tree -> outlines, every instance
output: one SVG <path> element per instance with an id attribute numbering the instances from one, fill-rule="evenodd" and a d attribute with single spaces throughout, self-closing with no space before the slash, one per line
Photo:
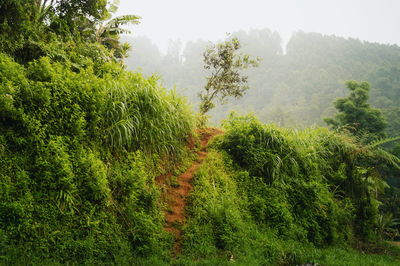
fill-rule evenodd
<path id="1" fill-rule="evenodd" d="M 84 36 L 83 29 L 88 28 L 90 24 L 93 28 L 96 22 L 102 19 L 108 15 L 106 8 L 107 0 L 0 0 L 0 51 L 4 52 L 13 56 L 17 61 L 25 63 L 44 55 L 43 48 L 38 43 L 44 44 L 57 38 L 59 40 L 81 40 L 86 41 L 86 36 Z"/>
<path id="2" fill-rule="evenodd" d="M 49 50 L 49 43 L 56 40 L 60 43 L 74 41 L 75 43 L 96 42 L 101 44 L 111 51 L 112 56 L 117 59 L 125 58 L 130 45 L 119 42 L 120 34 L 125 33 L 129 33 L 129 30 L 123 29 L 122 26 L 139 23 L 140 17 L 133 15 L 126 15 L 114 17 L 119 5 L 119 0 L 108 1 L 104 0 L 3 0 L 0 3 L 0 51 L 12 55 L 19 63 L 27 63 L 39 58 L 47 54 Z"/>
<path id="3" fill-rule="evenodd" d="M 237 52 L 242 46 L 237 38 L 233 38 L 226 41 L 208 48 L 203 54 L 204 68 L 212 71 L 211 75 L 207 78 L 207 83 L 203 92 L 199 95 L 201 100 L 200 107 L 200 113 L 203 115 L 215 106 L 213 102 L 215 98 L 219 98 L 222 102 L 226 97 L 231 96 L 237 98 L 242 96 L 248 88 L 247 83 L 249 77 L 242 75 L 241 71 L 251 67 L 256 67 L 261 59 L 252 59 L 248 54 L 238 54 Z"/>
<path id="4" fill-rule="evenodd" d="M 351 92 L 349 96 L 345 98 L 338 98 L 334 104 L 339 113 L 332 118 L 324 118 L 325 122 L 333 128 L 338 130 L 345 129 L 353 135 L 359 137 L 361 141 L 366 142 L 385 137 L 385 129 L 387 124 L 382 115 L 381 110 L 373 108 L 367 103 L 369 96 L 370 85 L 366 82 L 348 81 L 347 80 L 346 85 Z"/>
<path id="5" fill-rule="evenodd" d="M 107 48 L 115 50 L 115 56 L 118 58 L 124 58 L 129 48 L 128 44 L 121 45 L 119 38 L 120 34 L 126 33 L 130 33 L 130 31 L 120 27 L 122 26 L 132 24 L 138 24 L 140 17 L 135 15 L 124 15 L 113 18 L 111 17 L 118 11 L 120 0 L 113 0 L 107 8 L 107 14 L 103 19 L 98 21 L 95 26 L 95 38 L 96 42 L 100 43 L 106 46 Z"/>
<path id="6" fill-rule="evenodd" d="M 0 26 L 8 25 L 14 27 L 19 25 L 30 26 L 32 31 L 37 31 L 45 26 L 58 34 L 57 30 L 60 26 L 61 23 L 68 28 L 70 33 L 77 34 L 76 29 L 73 27 L 80 28 L 80 24 L 90 21 L 93 23 L 98 20 L 101 20 L 108 15 L 108 10 L 106 10 L 107 0 L 2 0 L 0 4 Z M 15 35 L 19 35 L 23 34 L 22 30 L 26 30 L 26 28 L 20 29 L 14 29 Z M 30 35 L 32 33 L 29 32 L 26 34 Z"/>
<path id="7" fill-rule="evenodd" d="M 62 24 L 67 27 L 68 31 L 73 34 L 81 34 L 83 29 L 85 28 L 87 24 L 92 24 L 100 20 L 104 20 L 108 15 L 107 5 L 109 1 L 107 0 L 56 0 L 55 5 L 56 13 L 58 17 L 61 21 L 59 23 L 55 23 L 57 27 L 61 23 Z"/>

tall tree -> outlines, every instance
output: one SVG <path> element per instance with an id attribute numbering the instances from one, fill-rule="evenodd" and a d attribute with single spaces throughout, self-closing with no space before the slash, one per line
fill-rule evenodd
<path id="1" fill-rule="evenodd" d="M 369 96 L 370 84 L 366 82 L 348 81 L 345 84 L 350 91 L 350 96 L 343 98 L 339 98 L 334 102 L 335 108 L 340 112 L 332 118 L 326 118 L 324 121 L 334 129 L 344 129 L 348 131 L 352 134 L 359 137 L 362 141 L 366 142 L 380 138 L 385 137 L 385 129 L 387 124 L 383 117 L 381 112 L 379 109 L 373 108 L 367 103 Z"/>
<path id="2" fill-rule="evenodd" d="M 125 25 L 139 23 L 140 17 L 133 15 L 126 15 L 114 17 L 119 5 L 119 0 L 108 1 L 106 0 L 5 0 L 0 2 L 0 51 L 10 54 L 18 61 L 25 64 L 46 54 L 47 44 L 55 39 L 62 41 L 60 42 L 73 40 L 80 43 L 85 42 L 97 42 L 108 48 L 112 53 L 115 58 L 124 58 L 130 45 L 120 43 L 119 38 L 120 34 L 129 32 L 130 31 L 121 27 Z"/>
<path id="3" fill-rule="evenodd" d="M 201 100 L 200 109 L 200 113 L 203 115 L 215 106 L 214 103 L 215 98 L 222 100 L 229 96 L 237 98 L 243 96 L 248 87 L 247 85 L 248 77 L 242 74 L 242 71 L 250 67 L 254 67 L 258 66 L 259 59 L 252 59 L 248 54 L 238 54 L 238 50 L 242 47 L 237 37 L 208 48 L 204 53 L 204 68 L 212 71 L 211 75 L 207 78 L 207 83 L 203 92 L 199 95 Z"/>

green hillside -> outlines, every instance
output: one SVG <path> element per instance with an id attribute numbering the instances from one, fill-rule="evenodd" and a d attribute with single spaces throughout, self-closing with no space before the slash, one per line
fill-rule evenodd
<path id="1" fill-rule="evenodd" d="M 266 29 L 262 30 L 241 31 L 231 34 L 238 37 L 243 45 L 243 52 L 263 58 L 259 67 L 249 71 L 249 83 L 250 89 L 243 98 L 232 101 L 223 106 L 218 107 L 212 114 L 215 121 L 221 120 L 233 109 L 245 112 L 254 112 L 264 122 L 273 122 L 283 126 L 303 127 L 317 124 L 321 126 L 325 125 L 322 119 L 332 115 L 335 111 L 332 104 L 335 98 L 344 96 L 346 92 L 344 83 L 348 80 L 357 80 L 368 81 L 371 85 L 371 105 L 382 109 L 389 123 L 388 132 L 391 136 L 399 136 L 400 80 L 400 48 L 395 45 L 386 45 L 375 43 L 362 42 L 356 39 L 350 39 L 313 33 L 296 32 L 287 44 L 283 44 L 279 33 Z M 204 86 L 207 73 L 202 67 L 202 54 L 210 42 L 199 40 L 179 46 L 171 44 L 167 54 L 162 55 L 156 46 L 147 37 L 138 37 L 132 38 L 124 37 L 125 40 L 131 43 L 133 48 L 126 62 L 130 69 L 141 69 L 145 74 L 160 73 L 164 82 L 168 86 L 177 86 L 181 93 L 187 96 L 194 102 L 198 101 L 197 95 Z M 180 49 L 184 49 L 180 55 Z"/>
<path id="2" fill-rule="evenodd" d="M 226 117 L 220 129 L 197 126 L 200 119 L 187 99 L 174 90 L 164 88 L 158 77 L 127 70 L 125 63 L 128 47 L 120 38 L 124 25 L 139 23 L 139 16 L 114 17 L 119 1 L 85 0 L 32 1 L 6 0 L 0 3 L 0 265 L 304 265 L 398 265 L 400 261 L 400 248 L 388 242 L 399 236 L 398 189 L 388 186 L 387 180 L 398 176 L 400 160 L 396 149 L 391 153 L 379 147 L 385 141 L 380 139 L 366 143 L 347 132 L 320 127 L 293 129 L 262 123 L 253 115 L 240 116 L 233 113 Z M 170 64 L 168 60 L 159 64 L 165 69 L 193 72 L 200 71 L 189 58 L 184 63 Z M 276 52 L 267 55 L 285 60 L 296 50 L 293 45 L 283 56 L 278 45 L 260 42 Z M 385 61 L 396 64 L 397 47 L 392 47 Z M 249 73 L 253 82 L 263 83 L 263 74 Z M 277 103 L 264 102 L 253 105 L 275 108 Z M 285 65 L 295 71 L 304 69 L 292 62 Z M 186 79 L 195 84 L 199 77 L 188 74 Z M 398 108 L 393 96 L 386 95 L 388 100 L 394 100 L 389 108 Z M 178 85 L 181 78 L 165 75 Z M 397 83 L 386 80 L 386 85 L 396 89 Z M 297 89 L 294 85 L 292 97 L 296 97 Z M 324 62 L 333 68 L 336 62 Z M 306 61 L 318 68 L 316 61 Z M 250 94 L 242 102 L 252 99 Z M 270 38 L 280 39 L 275 33 Z M 302 127 L 314 121 L 301 123 Z M 192 43 L 193 50 L 199 49 Z"/>

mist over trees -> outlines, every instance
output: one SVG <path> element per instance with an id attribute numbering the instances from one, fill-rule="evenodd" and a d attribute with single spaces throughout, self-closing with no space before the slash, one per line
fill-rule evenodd
<path id="1" fill-rule="evenodd" d="M 133 15 L 116 16 L 120 0 L 1 0 L 0 5 L 0 265 L 231 265 L 398 265 L 400 258 L 400 193 L 400 146 L 380 147 L 399 138 L 381 139 L 387 135 L 400 135 L 399 78 L 399 48 L 316 34 L 296 33 L 285 48 L 280 35 L 267 29 L 237 32 L 223 42 L 207 48 L 210 43 L 201 40 L 185 43 L 171 40 L 165 55 L 146 37 L 130 39 L 134 53 L 132 57 L 126 58 L 129 47 L 119 35 L 130 31 L 124 26 L 140 23 L 140 17 Z M 207 112 L 215 104 L 212 115 L 217 120 L 225 118 L 221 129 L 207 127 Z M 202 100 L 202 113 L 196 114 L 188 100 L 179 94 L 185 94 L 195 106 Z M 315 124 L 322 124 L 326 116 L 334 131 L 324 127 L 300 128 Z M 254 110 L 255 115 L 225 114 L 230 109 L 245 111 Z M 226 106 L 214 102 L 231 96 L 240 98 Z M 125 59 L 132 69 L 142 68 L 135 73 L 126 69 Z M 256 115 L 267 122 L 275 122 L 283 126 L 261 123 Z M 258 56 L 264 59 L 258 69 L 248 68 L 258 65 Z M 380 110 L 385 110 L 386 121 Z M 389 127 L 385 133 L 387 119 Z"/>
<path id="2" fill-rule="evenodd" d="M 240 31 L 231 34 L 241 40 L 243 52 L 263 58 L 258 68 L 246 71 L 249 78 L 249 89 L 244 97 L 218 107 L 209 114 L 218 122 L 232 109 L 242 112 L 253 112 L 264 122 L 273 122 L 283 126 L 296 126 L 325 125 L 323 118 L 333 116 L 336 111 L 332 104 L 336 98 L 346 96 L 345 80 L 362 80 L 371 83 L 370 102 L 373 107 L 380 108 L 389 123 L 386 131 L 389 136 L 396 136 L 400 131 L 400 73 L 400 50 L 399 46 L 364 42 L 358 40 L 312 33 L 296 32 L 285 47 L 279 34 L 268 29 Z M 183 46 L 170 45 L 166 54 L 162 54 L 157 46 L 149 38 L 141 36 L 133 38 L 124 37 L 124 41 L 130 42 L 132 46 L 131 56 L 126 61 L 128 68 L 134 70 L 139 68 L 148 75 L 155 73 L 161 74 L 163 83 L 168 87 L 176 86 L 177 90 L 188 97 L 191 102 L 198 103 L 197 95 L 204 86 L 207 73 L 202 67 L 202 54 L 209 43 L 203 40 L 190 41 Z"/>

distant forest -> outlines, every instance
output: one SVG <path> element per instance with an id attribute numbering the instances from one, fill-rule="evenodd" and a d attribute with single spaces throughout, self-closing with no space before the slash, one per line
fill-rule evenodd
<path id="1" fill-rule="evenodd" d="M 213 121 L 217 122 L 233 110 L 240 112 L 253 112 L 264 122 L 272 122 L 285 127 L 303 127 L 313 125 L 326 125 L 323 120 L 336 112 L 333 103 L 335 98 L 344 96 L 347 92 L 344 82 L 348 80 L 363 80 L 371 83 L 370 104 L 382 110 L 389 124 L 387 130 L 388 136 L 398 136 L 400 131 L 400 48 L 396 45 L 386 45 L 313 33 L 298 32 L 293 35 L 284 50 L 282 39 L 279 34 L 268 29 L 239 31 L 231 35 L 237 37 L 243 45 L 243 52 L 263 59 L 259 67 L 248 71 L 250 88 L 244 97 L 219 106 L 211 112 Z M 188 97 L 190 101 L 195 103 L 199 101 L 197 95 L 204 86 L 207 73 L 203 68 L 202 53 L 211 43 L 203 40 L 191 41 L 185 44 L 179 41 L 170 41 L 167 54 L 162 54 L 159 49 L 148 37 L 124 37 L 124 40 L 132 45 L 131 55 L 125 60 L 130 70 L 140 70 L 147 75 L 158 74 L 166 87 L 175 87 L 182 94 Z"/>
<path id="2" fill-rule="evenodd" d="M 0 265 L 393 265 L 398 266 L 400 260 L 400 144 L 381 147 L 398 139 L 385 136 L 400 136 L 400 50 L 398 46 L 364 43 L 357 40 L 297 32 L 284 48 L 280 35 L 267 29 L 232 33 L 231 38 L 208 49 L 211 43 L 201 40 L 185 43 L 172 41 L 165 55 L 146 37 L 120 39 L 126 25 L 140 23 L 140 17 L 135 15 L 116 16 L 120 0 L 0 0 Z M 220 128 L 209 127 L 207 113 L 219 96 L 241 96 L 247 84 L 247 74 L 250 87 L 245 97 L 216 105 L 210 114 L 214 124 L 225 118 Z M 190 103 L 198 110 L 200 90 L 202 113 L 196 115 Z M 255 56 L 263 59 L 259 67 L 250 69 L 245 66 L 257 67 Z M 132 56 L 126 57 L 129 47 L 125 42 L 132 44 Z M 389 124 L 387 135 L 381 111 Z M 241 43 L 246 56 L 237 55 Z M 227 114 L 231 110 L 254 114 Z M 206 50 L 205 63 L 212 75 L 204 68 L 203 54 Z M 368 94 L 374 108 L 367 102 Z"/>

